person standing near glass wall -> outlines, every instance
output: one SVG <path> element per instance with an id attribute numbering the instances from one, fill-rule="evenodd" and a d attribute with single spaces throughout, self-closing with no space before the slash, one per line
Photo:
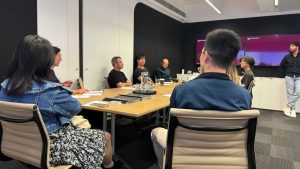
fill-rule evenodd
<path id="1" fill-rule="evenodd" d="M 280 67 L 282 71 L 285 75 L 285 79 L 287 94 L 287 98 L 288 102 L 286 107 L 283 108 L 283 111 L 286 116 L 292 117 L 296 118 L 296 110 L 295 112 L 296 106 L 296 102 L 298 101 L 300 94 L 300 67 L 299 46 L 299 42 L 291 42 L 289 48 L 289 54 L 286 55 L 282 60 L 280 64 Z"/>
<path id="2" fill-rule="evenodd" d="M 155 78 L 159 79 L 163 78 L 161 79 L 165 79 L 165 81 L 170 81 L 172 80 L 171 76 L 171 72 L 169 68 L 169 61 L 166 57 L 164 58 L 163 58 L 161 62 L 161 66 L 160 67 L 156 69 L 155 74 Z"/>

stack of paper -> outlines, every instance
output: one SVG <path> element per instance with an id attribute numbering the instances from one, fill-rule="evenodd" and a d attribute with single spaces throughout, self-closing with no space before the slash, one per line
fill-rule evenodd
<path id="1" fill-rule="evenodd" d="M 108 102 L 98 101 L 93 101 L 84 105 L 84 106 L 88 106 L 103 107 L 108 107 Z"/>
<path id="2" fill-rule="evenodd" d="M 133 87 L 121 87 L 121 89 L 129 90 L 133 90 Z"/>
<path id="3" fill-rule="evenodd" d="M 103 90 L 99 90 L 101 91 L 89 91 L 83 94 L 85 96 L 101 96 L 103 94 Z"/>
<path id="4" fill-rule="evenodd" d="M 71 95 L 72 97 L 77 99 L 84 98 L 89 98 L 91 96 L 87 95 Z"/>
<path id="5" fill-rule="evenodd" d="M 167 97 L 171 97 L 171 94 L 164 94 L 163 96 Z"/>

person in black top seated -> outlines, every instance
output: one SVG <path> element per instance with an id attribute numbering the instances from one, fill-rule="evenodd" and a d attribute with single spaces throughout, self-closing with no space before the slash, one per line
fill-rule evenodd
<path id="1" fill-rule="evenodd" d="M 72 85 L 72 81 L 68 80 L 64 82 L 61 83 L 59 79 L 57 77 L 53 69 L 55 68 L 53 67 L 59 66 L 60 63 L 62 59 L 61 56 L 61 52 L 60 54 L 61 49 L 57 47 L 54 46 L 53 49 L 55 54 L 55 58 L 52 66 L 50 70 L 49 78 L 48 80 L 53 82 L 60 83 L 64 86 L 66 87 L 70 87 Z"/>
<path id="2" fill-rule="evenodd" d="M 143 54 L 137 54 L 136 57 L 137 64 L 137 68 L 135 70 L 133 74 L 133 84 L 141 83 L 141 73 L 144 72 L 148 72 L 150 78 L 150 74 L 147 68 L 144 66 L 146 62 L 145 57 L 145 55 Z M 152 81 L 151 78 L 150 81 Z"/>
<path id="3" fill-rule="evenodd" d="M 169 64 L 169 60 L 167 58 L 163 58 L 161 64 L 161 66 L 160 67 L 156 69 L 155 74 L 155 78 L 158 79 L 165 79 L 165 81 L 170 81 L 172 80 L 171 76 L 171 72 L 169 68 L 168 69 Z"/>
<path id="4" fill-rule="evenodd" d="M 113 68 L 110 72 L 108 77 L 108 81 L 110 88 L 116 88 L 128 86 L 131 86 L 132 84 L 131 82 L 127 81 L 127 79 L 125 75 L 121 70 L 123 67 L 123 63 L 121 57 L 117 56 L 114 56 L 111 61 Z"/>
<path id="5" fill-rule="evenodd" d="M 243 87 L 248 90 L 251 82 L 254 80 L 254 75 L 252 71 L 253 67 L 255 63 L 255 61 L 253 57 L 249 56 L 245 56 L 243 57 L 242 57 L 240 61 L 241 61 L 241 67 L 244 71 L 244 74 L 241 80 L 241 83 L 242 87 Z"/>
<path id="6" fill-rule="evenodd" d="M 55 56 L 53 64 L 51 67 L 49 76 L 47 80 L 58 83 L 60 83 L 64 86 L 66 87 L 70 87 L 71 86 L 73 82 L 70 80 L 65 81 L 61 83 L 60 81 L 57 77 L 53 69 L 54 67 L 59 66 L 60 63 L 62 59 L 61 56 L 61 52 L 60 54 L 61 49 L 57 47 L 53 46 L 52 48 L 53 48 Z M 88 91 L 88 90 L 84 88 L 82 88 L 78 89 L 72 90 L 72 94 L 82 94 Z"/>

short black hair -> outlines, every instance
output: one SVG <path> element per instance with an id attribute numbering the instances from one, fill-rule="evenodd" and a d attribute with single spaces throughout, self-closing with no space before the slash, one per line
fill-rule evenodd
<path id="1" fill-rule="evenodd" d="M 55 55 L 59 53 L 61 50 L 61 49 L 55 46 L 53 46 L 53 48 Z"/>
<path id="2" fill-rule="evenodd" d="M 163 57 L 161 60 L 161 64 L 165 58 L 167 60 L 169 61 L 170 60 L 166 57 Z"/>
<path id="3" fill-rule="evenodd" d="M 291 42 L 290 45 L 293 45 L 299 47 L 300 46 L 299 42 L 295 41 L 293 42 Z"/>
<path id="4" fill-rule="evenodd" d="M 212 59 L 213 64 L 221 68 L 227 68 L 233 61 L 236 58 L 239 51 L 241 47 L 241 43 L 239 35 L 234 32 L 234 31 L 226 29 L 217 29 L 208 33 L 206 36 L 206 40 L 204 48 L 204 50 L 208 52 Z"/>
<path id="5" fill-rule="evenodd" d="M 135 57 L 136 61 L 140 60 L 141 58 L 145 58 L 145 55 L 141 53 L 138 53 Z"/>
<path id="6" fill-rule="evenodd" d="M 114 68 L 114 64 L 118 61 L 116 60 L 120 59 L 122 58 L 120 56 L 115 56 L 111 59 L 111 63 Z"/>
<path id="7" fill-rule="evenodd" d="M 55 57 L 53 48 L 48 40 L 37 35 L 28 35 L 20 42 L 15 50 L 13 55 L 10 61 L 9 67 L 7 73 L 7 77 L 9 81 L 6 88 L 8 96 L 18 96 L 23 94 L 32 88 L 32 80 L 38 83 L 42 83 L 44 79 L 45 80 L 49 78 L 50 71 L 52 64 L 53 66 L 54 58 Z"/>
<path id="8" fill-rule="evenodd" d="M 252 69 L 255 64 L 255 61 L 253 57 L 251 56 L 244 56 L 240 59 L 240 63 L 243 59 L 248 65 L 249 63 L 250 68 Z"/>

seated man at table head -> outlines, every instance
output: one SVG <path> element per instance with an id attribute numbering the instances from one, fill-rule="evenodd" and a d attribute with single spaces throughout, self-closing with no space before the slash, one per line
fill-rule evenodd
<path id="1" fill-rule="evenodd" d="M 61 83 L 59 79 L 57 77 L 53 69 L 55 68 L 53 67 L 59 66 L 61 61 L 62 61 L 61 52 L 60 54 L 61 49 L 55 46 L 51 47 L 53 48 L 55 56 L 54 61 L 51 67 L 50 71 L 49 78 L 48 80 L 53 82 L 60 83 L 64 86 L 66 87 L 70 87 L 71 86 L 73 82 L 70 80 L 65 81 Z M 79 88 L 81 89 L 76 89 L 72 91 L 72 94 L 82 94 L 88 91 L 88 90 L 84 88 Z"/>
<path id="2" fill-rule="evenodd" d="M 116 88 L 128 86 L 131 86 L 132 84 L 131 82 L 127 80 L 127 78 L 123 72 L 120 70 L 123 69 L 123 62 L 121 58 L 122 57 L 116 56 L 111 59 L 111 63 L 113 67 L 113 68 L 110 72 L 108 77 L 108 81 L 110 88 Z"/>
<path id="3" fill-rule="evenodd" d="M 141 76 L 142 72 L 148 72 L 148 77 L 151 77 L 150 76 L 150 74 L 147 68 L 145 67 L 146 59 L 145 55 L 141 53 L 140 53 L 136 55 L 135 59 L 137 63 L 137 67 L 134 71 L 133 76 L 133 84 L 141 83 Z M 151 80 L 149 81 L 153 81 L 151 79 L 149 78 Z"/>
<path id="4" fill-rule="evenodd" d="M 176 86 L 170 98 L 170 107 L 173 108 L 192 109 L 201 110 L 214 110 L 233 111 L 246 110 L 251 108 L 251 97 L 248 91 L 232 81 L 226 73 L 226 71 L 233 61 L 236 58 L 241 46 L 240 38 L 235 32 L 225 29 L 217 29 L 207 34 L 205 44 L 200 57 L 201 71 L 202 73 L 196 78 L 183 84 Z M 166 145 L 167 129 L 161 128 L 156 128 L 151 131 L 151 136 L 160 167 L 162 168 L 163 154 Z"/>
<path id="5" fill-rule="evenodd" d="M 160 67 L 156 69 L 155 74 L 155 78 L 158 79 L 165 79 L 165 81 L 170 81 L 172 80 L 171 76 L 171 72 L 169 68 L 168 69 L 169 64 L 169 60 L 167 58 L 163 58 L 161 62 L 161 66 Z"/>

